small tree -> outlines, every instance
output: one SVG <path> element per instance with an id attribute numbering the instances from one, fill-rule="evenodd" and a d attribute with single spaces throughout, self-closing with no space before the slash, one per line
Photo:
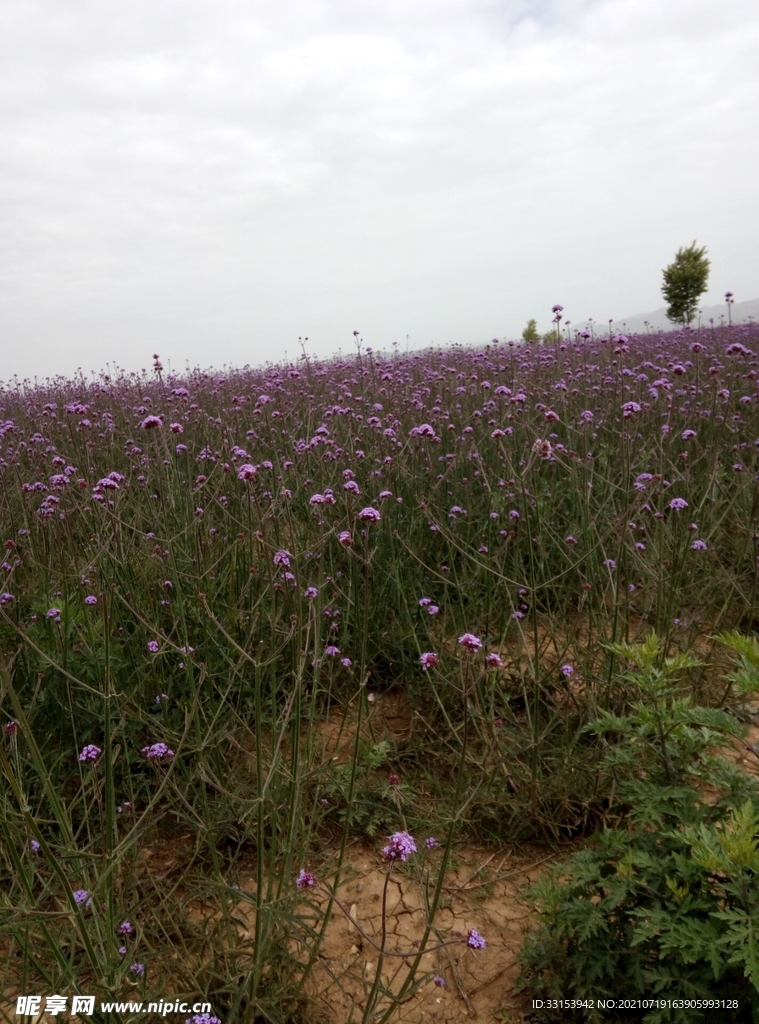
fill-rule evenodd
<path id="1" fill-rule="evenodd" d="M 537 329 L 535 318 L 529 320 L 527 325 L 522 334 L 522 338 L 525 342 L 534 343 L 541 341 L 541 336 Z"/>
<path id="2" fill-rule="evenodd" d="M 664 297 L 669 304 L 667 316 L 670 321 L 684 325 L 689 324 L 695 315 L 698 301 L 706 288 L 709 272 L 710 262 L 705 256 L 706 248 L 697 249 L 695 240 L 690 247 L 678 250 L 675 260 L 663 271 L 664 283 L 662 290 Z"/>

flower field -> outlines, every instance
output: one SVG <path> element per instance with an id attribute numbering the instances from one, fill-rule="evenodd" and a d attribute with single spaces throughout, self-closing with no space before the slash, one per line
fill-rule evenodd
<path id="1" fill-rule="evenodd" d="M 459 929 L 445 927 L 446 883 L 464 843 L 484 849 L 556 853 L 589 837 L 619 811 L 619 783 L 636 775 L 633 762 L 609 764 L 609 741 L 593 723 L 628 714 L 635 696 L 624 656 L 653 633 L 678 668 L 681 693 L 706 710 L 742 709 L 718 636 L 756 633 L 759 606 L 759 324 L 630 336 L 583 334 L 535 347 L 511 342 L 385 356 L 359 348 L 352 358 L 226 372 L 165 373 L 157 355 L 149 373 L 6 383 L 0 391 L 0 776 L 0 962 L 5 993 L 92 994 L 99 1000 L 207 999 L 220 1022 L 317 1023 L 313 984 L 330 920 L 356 921 L 342 890 L 352 880 L 351 850 L 374 858 L 380 925 L 355 927 L 357 948 L 371 960 L 345 1021 L 431 1020 L 409 1009 L 420 991 L 440 994 L 439 1021 L 459 1021 L 463 997 L 451 982 L 454 966 L 485 959 L 494 938 L 475 916 Z M 388 892 L 419 892 L 417 937 L 395 935 Z M 404 727 L 381 728 L 381 709 L 395 703 Z M 127 1010 L 101 1020 L 149 1020 Z"/>

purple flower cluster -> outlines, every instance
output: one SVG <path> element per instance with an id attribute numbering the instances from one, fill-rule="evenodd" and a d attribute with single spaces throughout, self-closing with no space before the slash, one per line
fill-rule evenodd
<path id="1" fill-rule="evenodd" d="M 157 743 L 144 747 L 141 751 L 150 763 L 158 763 L 170 760 L 174 757 L 174 751 L 168 748 L 166 744 L 162 742 Z"/>
<path id="2" fill-rule="evenodd" d="M 388 845 L 383 848 L 382 853 L 385 860 L 390 861 L 405 861 L 409 855 L 416 853 L 417 849 L 415 841 L 408 832 L 402 831 L 394 833 L 390 836 Z"/>

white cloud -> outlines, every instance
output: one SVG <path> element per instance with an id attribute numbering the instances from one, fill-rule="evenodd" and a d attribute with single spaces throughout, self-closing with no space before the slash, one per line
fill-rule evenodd
<path id="1" fill-rule="evenodd" d="M 759 91 L 755 57 L 759 34 L 759 11 L 750 0 L 731 0 L 717 8 L 708 0 L 525 0 L 285 1 L 277 7 L 226 0 L 216 3 L 59 3 L 7 0 L 0 8 L 0 310 L 6 339 L 2 375 L 103 365 L 108 358 L 131 368 L 157 350 L 176 363 L 244 363 L 273 358 L 305 333 L 323 356 L 348 343 L 355 327 L 378 349 L 398 340 L 475 342 L 519 331 L 531 315 L 547 328 L 552 303 L 562 302 L 571 320 L 615 318 L 660 306 L 661 267 L 695 237 L 710 250 L 713 286 L 706 303 L 731 288 L 739 298 L 752 298 L 756 208 L 752 175 L 759 149 L 752 127 Z"/>

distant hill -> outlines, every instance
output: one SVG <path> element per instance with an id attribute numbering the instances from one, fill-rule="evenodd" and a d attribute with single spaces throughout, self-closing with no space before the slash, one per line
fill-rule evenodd
<path id="1" fill-rule="evenodd" d="M 666 318 L 666 306 L 645 314 L 637 314 L 614 321 L 611 326 L 612 330 L 619 331 L 627 330 L 632 333 L 646 333 L 646 320 L 653 330 L 672 330 L 676 326 Z M 732 322 L 737 323 L 747 321 L 750 316 L 759 322 L 759 298 L 740 302 L 735 302 L 732 307 Z M 709 327 L 710 318 L 714 318 L 715 327 L 720 324 L 720 316 L 727 324 L 727 307 L 724 302 L 717 305 L 701 307 L 700 321 L 702 327 Z M 608 325 L 598 322 L 595 328 L 603 330 Z M 693 328 L 698 325 L 699 318 L 698 313 L 692 324 Z"/>

